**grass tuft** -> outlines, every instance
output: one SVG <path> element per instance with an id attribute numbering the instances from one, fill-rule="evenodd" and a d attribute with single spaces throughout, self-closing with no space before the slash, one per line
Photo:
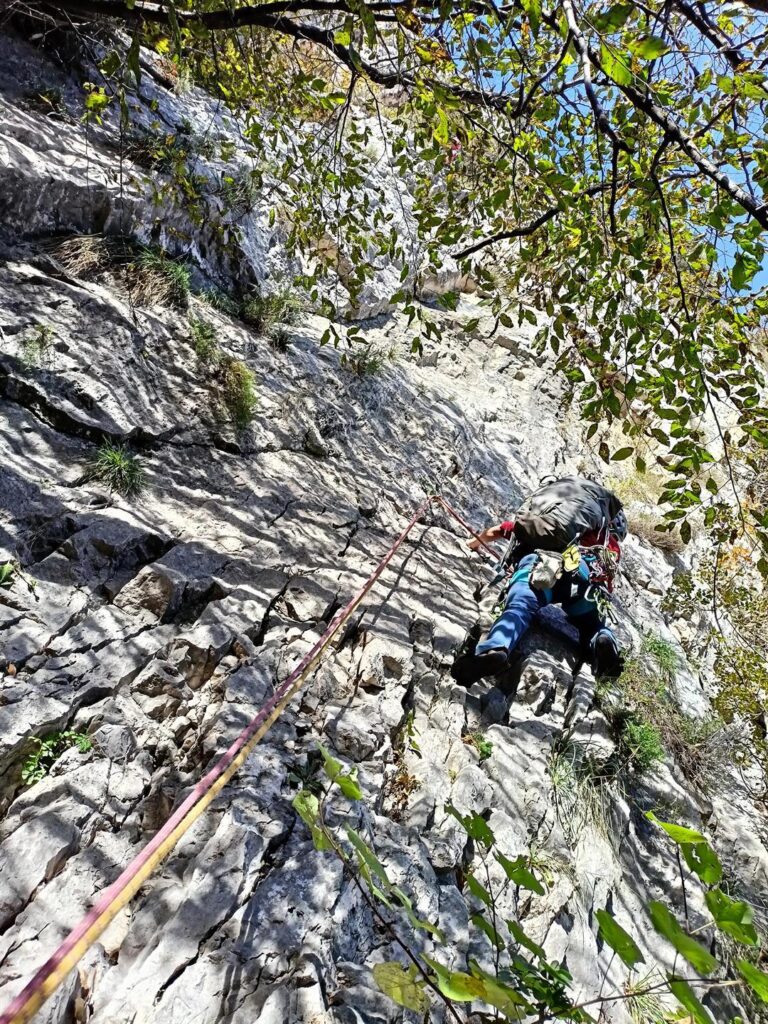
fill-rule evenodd
<path id="1" fill-rule="evenodd" d="M 217 364 L 221 359 L 221 352 L 218 345 L 215 328 L 207 321 L 199 319 L 190 319 L 189 325 L 194 350 L 201 363 Z"/>
<path id="2" fill-rule="evenodd" d="M 125 447 L 106 442 L 98 451 L 97 455 L 92 465 L 92 476 L 108 485 L 110 489 L 126 496 L 138 494 L 144 485 L 144 473 L 136 456 L 127 451 Z"/>
<path id="3" fill-rule="evenodd" d="M 133 269 L 131 287 L 131 298 L 137 305 L 171 305 L 186 309 L 190 291 L 190 267 L 185 261 L 172 259 L 161 251 L 145 248 L 140 253 Z"/>
<path id="4" fill-rule="evenodd" d="M 342 363 L 355 374 L 360 377 L 376 376 L 388 362 L 393 362 L 395 358 L 395 352 L 394 348 L 387 351 L 375 348 L 370 344 L 364 346 L 358 351 L 351 354 L 342 355 Z"/>
<path id="5" fill-rule="evenodd" d="M 224 401 L 237 428 L 242 430 L 251 422 L 257 405 L 254 375 L 242 361 L 229 359 L 223 365 L 223 383 Z"/>
<path id="6" fill-rule="evenodd" d="M 288 289 L 282 289 L 270 295 L 253 295 L 245 299 L 241 308 L 241 318 L 259 333 L 269 335 L 270 331 L 278 325 L 289 326 L 294 326 L 300 323 L 305 312 L 303 303 L 299 297 Z"/>

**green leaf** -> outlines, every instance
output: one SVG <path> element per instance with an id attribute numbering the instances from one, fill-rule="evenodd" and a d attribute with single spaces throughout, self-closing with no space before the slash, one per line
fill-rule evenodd
<path id="1" fill-rule="evenodd" d="M 372 875 L 377 878 L 388 890 L 391 886 L 391 883 L 383 866 L 376 856 L 374 852 L 358 833 L 349 826 L 346 826 L 347 836 L 354 847 L 360 862 L 365 865 Z"/>
<path id="2" fill-rule="evenodd" d="M 629 47 L 633 54 L 637 57 L 644 60 L 650 60 L 655 59 L 669 52 L 670 48 L 666 42 L 659 37 L 650 35 L 645 35 L 629 43 Z"/>
<path id="3" fill-rule="evenodd" d="M 522 1020 L 525 1015 L 533 1013 L 533 1008 L 521 994 L 508 985 L 484 971 L 475 960 L 469 960 L 470 970 L 473 976 L 482 980 L 485 987 L 485 993 L 483 997 L 486 1002 L 498 1009 L 510 1020 L 515 1021 Z"/>
<path id="4" fill-rule="evenodd" d="M 661 821 L 655 815 L 652 811 L 648 811 L 645 816 L 649 820 L 660 827 L 678 844 L 691 844 L 706 843 L 705 837 L 697 831 L 693 829 Z"/>
<path id="5" fill-rule="evenodd" d="M 342 763 L 332 756 L 322 744 L 317 744 L 324 761 L 324 769 L 331 782 L 337 785 L 344 795 L 351 800 L 360 800 L 362 796 L 362 791 L 356 780 L 357 767 L 344 775 Z"/>
<path id="6" fill-rule="evenodd" d="M 707 842 L 694 844 L 682 843 L 681 850 L 687 865 L 705 884 L 712 885 L 717 884 L 722 878 L 722 867 L 717 856 Z"/>
<path id="7" fill-rule="evenodd" d="M 541 0 L 522 0 L 522 6 L 528 16 L 534 36 L 538 34 L 541 18 L 542 4 Z"/>
<path id="8" fill-rule="evenodd" d="M 338 776 L 342 771 L 343 766 L 341 762 L 333 757 L 325 747 L 324 745 L 319 743 L 318 748 L 323 758 L 324 764 L 324 769 L 331 782 L 334 782 Z"/>
<path id="9" fill-rule="evenodd" d="M 471 893 L 477 898 L 490 907 L 492 901 L 491 896 L 487 889 L 469 872 L 466 876 L 466 883 Z"/>
<path id="10" fill-rule="evenodd" d="M 713 889 L 705 894 L 706 903 L 719 929 L 730 935 L 738 941 L 750 945 L 756 945 L 758 941 L 758 936 L 753 924 L 753 912 L 751 907 L 745 902 L 733 900 L 719 889 Z"/>
<path id="11" fill-rule="evenodd" d="M 112 50 L 107 55 L 99 64 L 99 69 L 105 77 L 109 77 L 115 74 L 119 69 L 121 65 L 120 57 L 116 51 Z"/>
<path id="12" fill-rule="evenodd" d="M 597 31 L 601 32 L 612 32 L 622 28 L 632 13 L 634 8 L 632 4 L 628 3 L 613 3 L 607 10 L 598 13 L 594 19 L 594 24 Z"/>
<path id="13" fill-rule="evenodd" d="M 424 930 L 436 936 L 441 943 L 445 941 L 443 934 L 438 927 L 425 920 L 418 917 L 413 908 L 412 902 L 407 896 L 399 887 L 393 886 L 390 891 L 404 909 L 413 928 Z"/>
<path id="14" fill-rule="evenodd" d="M 649 908 L 650 915 L 653 926 L 658 933 L 665 937 L 682 956 L 701 974 L 709 974 L 718 968 L 718 962 L 702 945 L 684 932 L 675 918 L 664 904 L 657 901 L 651 901 Z"/>
<path id="15" fill-rule="evenodd" d="M 747 961 L 741 960 L 736 963 L 737 969 L 750 987 L 761 1000 L 768 1003 L 768 974 L 758 969 Z"/>
<path id="16" fill-rule="evenodd" d="M 463 972 L 451 971 L 429 957 L 423 955 L 423 960 L 431 967 L 435 974 L 438 987 L 443 995 L 452 1000 L 459 1002 L 468 1002 L 484 998 L 486 989 L 483 980 L 472 976 Z"/>
<path id="17" fill-rule="evenodd" d="M 618 85 L 625 86 L 632 84 L 633 76 L 631 70 L 631 56 L 626 53 L 619 53 L 605 43 L 601 43 L 600 60 L 604 73 Z"/>
<path id="18" fill-rule="evenodd" d="M 632 455 L 634 451 L 634 447 L 624 447 L 615 452 L 611 457 L 612 461 L 621 461 L 626 459 Z"/>
<path id="19" fill-rule="evenodd" d="M 637 963 L 645 963 L 644 958 L 639 948 L 632 937 L 622 928 L 606 910 L 597 910 L 595 915 L 599 925 L 599 933 L 604 941 L 620 958 L 627 967 L 631 968 Z"/>
<path id="20" fill-rule="evenodd" d="M 507 920 L 506 923 L 509 930 L 516 942 L 526 948 L 537 957 L 546 961 L 546 954 L 543 948 L 530 939 L 519 924 L 512 920 Z"/>
<path id="21" fill-rule="evenodd" d="M 505 944 L 497 931 L 489 921 L 480 913 L 471 915 L 470 919 L 472 923 L 486 935 L 494 946 L 499 950 L 504 950 Z"/>
<path id="22" fill-rule="evenodd" d="M 753 257 L 741 251 L 736 256 L 731 272 L 731 284 L 736 291 L 741 290 L 747 286 L 760 268 L 759 262 Z"/>
<path id="23" fill-rule="evenodd" d="M 438 124 L 433 130 L 433 137 L 441 146 L 448 146 L 450 141 L 450 129 L 448 119 L 446 113 L 441 107 L 437 109 Z"/>
<path id="24" fill-rule="evenodd" d="M 693 990 L 685 980 L 668 975 L 669 986 L 671 991 L 690 1015 L 690 1019 L 693 1024 L 713 1024 L 712 1019 L 695 994 Z"/>
<path id="25" fill-rule="evenodd" d="M 317 797 L 308 790 L 304 789 L 300 791 L 292 801 L 292 805 L 309 829 L 316 849 L 321 851 L 333 849 L 333 845 L 321 826 L 319 811 L 319 803 Z"/>
<path id="26" fill-rule="evenodd" d="M 338 29 L 334 34 L 334 43 L 340 46 L 349 47 L 351 43 L 351 34 L 350 29 Z"/>
<path id="27" fill-rule="evenodd" d="M 372 969 L 374 980 L 382 992 L 399 1005 L 421 1014 L 425 1013 L 429 1007 L 429 999 L 426 993 L 424 980 L 416 976 L 417 968 L 413 964 L 407 971 L 400 963 L 394 962 L 376 963 Z"/>
<path id="28" fill-rule="evenodd" d="M 463 827 L 470 837 L 485 846 L 489 848 L 494 845 L 495 839 L 493 833 L 483 818 L 477 814 L 466 816 L 461 815 L 451 803 L 445 804 L 445 811 L 453 816 Z"/>
<path id="29" fill-rule="evenodd" d="M 356 801 L 362 799 L 363 793 L 355 777 L 356 769 L 348 774 L 339 776 L 335 781 L 345 797 L 351 800 Z"/>
<path id="30" fill-rule="evenodd" d="M 545 895 L 545 890 L 541 884 L 527 867 L 526 858 L 518 857 L 515 861 L 511 861 L 498 851 L 496 857 L 509 879 L 517 885 L 540 895 Z"/>

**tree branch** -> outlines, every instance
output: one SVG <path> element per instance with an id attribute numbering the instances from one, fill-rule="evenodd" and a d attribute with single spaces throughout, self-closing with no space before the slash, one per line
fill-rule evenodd
<path id="1" fill-rule="evenodd" d="M 561 206 L 554 206 L 546 211 L 529 223 L 518 228 L 502 231 L 478 241 L 467 247 L 452 254 L 453 258 L 459 260 L 467 258 L 476 252 L 496 242 L 531 235 L 563 211 Z M 577 194 L 574 199 L 593 196 L 611 188 L 609 184 L 596 185 Z"/>

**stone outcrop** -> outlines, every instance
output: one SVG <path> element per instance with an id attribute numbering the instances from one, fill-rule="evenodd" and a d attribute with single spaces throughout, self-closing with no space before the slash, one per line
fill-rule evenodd
<path id="1" fill-rule="evenodd" d="M 445 330 L 443 342 L 414 358 L 404 320 L 394 313 L 365 323 L 366 344 L 392 355 L 373 376 L 356 375 L 339 350 L 318 345 L 327 321 L 307 315 L 282 352 L 242 324 L 192 297 L 190 311 L 132 306 L 117 277 L 64 274 L 45 252 L 47 235 L 107 230 L 115 218 L 130 218 L 130 231 L 149 234 L 148 207 L 139 190 L 114 191 L 116 157 L 105 127 L 86 154 L 81 124 L 54 122 L 24 105 L 20 94 L 56 74 L 67 100 L 72 80 L 26 46 L 26 78 L 6 63 L 2 74 L 5 257 L 0 269 L 0 562 L 16 561 L 21 569 L 0 592 L 3 670 L 0 702 L 0 1004 L 12 996 L 244 726 L 363 582 L 426 493 L 439 491 L 474 524 L 501 519 L 543 473 L 587 471 L 577 429 L 562 413 L 551 367 L 533 355 L 526 327 L 486 340 L 482 306 L 466 295 L 456 312 L 433 311 Z M 348 812 L 422 916 L 445 930 L 459 965 L 469 952 L 485 963 L 490 948 L 468 924 L 473 902 L 460 883 L 473 851 L 446 805 L 485 816 L 508 857 L 533 852 L 546 892 L 519 903 L 510 890 L 504 910 L 571 971 L 579 998 L 623 990 L 628 973 L 598 941 L 594 910 L 607 906 L 636 937 L 649 965 L 669 969 L 675 956 L 650 927 L 644 905 L 658 897 L 679 909 L 682 897 L 674 852 L 643 816 L 645 809 L 707 831 L 721 854 L 734 887 L 760 906 L 768 897 L 765 821 L 740 777 L 724 773 L 715 792 L 693 785 L 671 759 L 625 788 L 606 784 L 597 803 L 582 800 L 572 759 L 588 756 L 597 768 L 610 762 L 617 741 L 559 613 L 548 613 L 526 639 L 511 677 L 462 690 L 447 674 L 454 654 L 483 613 L 474 595 L 489 572 L 445 512 L 433 512 L 418 526 L 311 679 L 240 772 L 40 1013 L 40 1022 L 65 1024 L 79 998 L 92 1024 L 186 1024 L 193 1020 L 231 1024 L 375 1024 L 412 1019 L 377 990 L 370 966 L 400 954 L 336 859 L 316 850 L 290 803 L 312 768 L 318 740 L 357 769 L 366 800 Z M 674 621 L 659 611 L 677 560 L 630 537 L 616 603 L 623 641 L 630 647 L 651 629 L 674 641 Z M 188 317 L 210 322 L 222 351 L 246 363 L 255 375 L 258 405 L 251 425 L 238 432 L 218 403 L 210 370 L 194 355 Z M 92 459 L 105 438 L 131 449 L 145 474 L 142 492 L 126 499 L 92 478 Z M 19 772 L 35 741 L 66 729 L 90 737 L 91 750 L 64 749 L 43 779 L 25 787 Z M 681 658 L 672 695 L 685 715 L 708 715 L 707 681 Z M 31 361 L 23 343 L 41 325 L 53 332 L 44 360 Z M 628 1009 L 606 995 L 601 1020 L 628 1023 Z M 163 96 L 164 108 L 196 112 L 200 99 Z M 714 994 L 707 1000 L 718 1021 L 739 1009 Z M 696 926 L 701 893 L 688 883 L 688 913 Z M 253 246 L 264 243 L 258 218 L 245 231 Z M 16 53 L 19 40 L 2 39 L 3 54 Z M 485 758 L 470 740 L 477 733 L 487 742 Z"/>

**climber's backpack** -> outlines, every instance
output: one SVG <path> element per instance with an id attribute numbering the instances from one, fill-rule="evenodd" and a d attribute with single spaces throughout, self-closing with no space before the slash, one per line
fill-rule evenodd
<path id="1" fill-rule="evenodd" d="M 587 532 L 604 531 L 607 539 L 607 526 L 622 507 L 620 500 L 610 491 L 598 483 L 582 477 L 571 476 L 558 479 L 543 485 L 525 500 L 515 516 L 514 532 L 518 543 L 517 554 L 538 550 L 562 552 Z"/>

